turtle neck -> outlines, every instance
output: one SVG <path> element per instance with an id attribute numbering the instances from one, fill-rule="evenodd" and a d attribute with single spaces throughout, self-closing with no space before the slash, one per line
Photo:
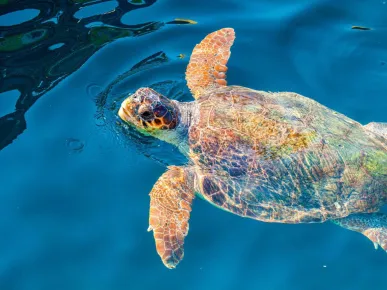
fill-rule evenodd
<path id="1" fill-rule="evenodd" d="M 189 132 L 190 126 L 194 123 L 195 117 L 197 114 L 197 104 L 195 101 L 187 102 L 183 102 L 173 101 L 178 111 L 179 120 L 178 124 L 175 129 L 169 130 L 163 130 L 157 133 L 156 137 L 162 140 L 172 144 L 176 146 L 179 150 L 183 154 L 188 157 L 189 149 Z"/>

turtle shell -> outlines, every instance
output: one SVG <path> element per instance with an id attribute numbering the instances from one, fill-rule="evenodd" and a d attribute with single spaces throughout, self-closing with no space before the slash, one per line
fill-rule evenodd
<path id="1" fill-rule="evenodd" d="M 196 190 L 207 200 L 219 207 L 239 215 L 269 222 L 295 223 L 304 222 L 320 222 L 332 218 L 340 218 L 356 212 L 376 212 L 387 200 L 387 145 L 385 139 L 368 131 L 360 124 L 341 114 L 329 109 L 313 100 L 294 93 L 269 93 L 236 86 L 220 87 L 202 96 L 198 101 L 198 115 L 189 132 L 190 156 L 195 166 L 198 179 Z"/>

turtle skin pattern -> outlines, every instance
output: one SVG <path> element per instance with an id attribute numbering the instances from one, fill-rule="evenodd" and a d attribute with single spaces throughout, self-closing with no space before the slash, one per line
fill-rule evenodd
<path id="1" fill-rule="evenodd" d="M 341 114 L 329 109 L 313 100 L 294 93 L 269 93 L 236 86 L 220 87 L 202 95 L 198 101 L 198 115 L 189 132 L 190 157 L 193 163 L 198 178 L 196 190 L 202 194 L 204 198 L 218 207 L 244 217 L 248 217 L 262 221 L 288 223 L 321 222 L 329 219 L 345 217 L 352 213 L 361 213 L 375 212 L 387 201 L 387 140 L 367 130 L 360 124 Z"/>

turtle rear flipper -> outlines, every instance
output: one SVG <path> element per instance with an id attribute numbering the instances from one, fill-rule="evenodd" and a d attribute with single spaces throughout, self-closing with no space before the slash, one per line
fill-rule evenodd
<path id="1" fill-rule="evenodd" d="M 376 249 L 380 246 L 387 252 L 387 215 L 383 213 L 366 213 L 364 214 L 354 214 L 347 217 L 341 219 L 333 220 L 334 223 L 343 227 L 347 229 L 361 233 L 371 240 L 373 242 Z"/>
<path id="2" fill-rule="evenodd" d="M 372 122 L 364 126 L 366 129 L 374 133 L 383 136 L 386 140 L 387 138 L 387 123 L 381 122 Z"/>

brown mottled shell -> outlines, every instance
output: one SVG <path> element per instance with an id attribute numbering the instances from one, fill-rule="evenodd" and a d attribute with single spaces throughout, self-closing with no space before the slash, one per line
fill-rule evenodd
<path id="1" fill-rule="evenodd" d="M 201 96 L 198 101 L 199 113 L 196 123 L 192 125 L 189 133 L 190 157 L 196 166 L 199 179 L 197 190 L 210 202 L 224 209 L 240 215 L 264 221 L 293 223 L 306 222 L 319 222 L 327 219 L 343 217 L 351 213 L 375 211 L 387 201 L 387 149 L 386 139 L 371 133 L 360 124 L 310 99 L 294 93 L 268 93 L 241 87 L 230 86 L 218 88 Z"/>

